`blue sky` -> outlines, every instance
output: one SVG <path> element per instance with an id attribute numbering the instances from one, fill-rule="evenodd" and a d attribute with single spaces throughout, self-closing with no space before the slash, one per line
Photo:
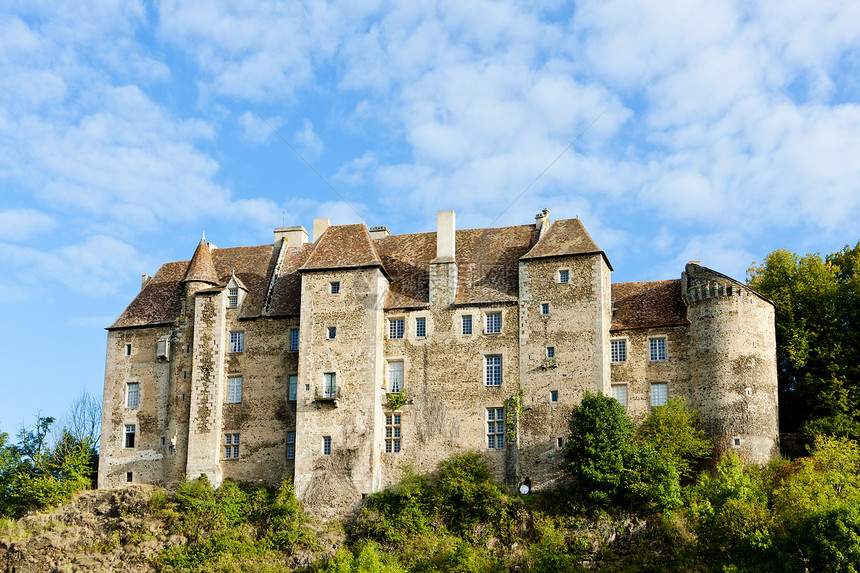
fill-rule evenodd
<path id="1" fill-rule="evenodd" d="M 0 429 L 11 433 L 37 413 L 60 416 L 81 390 L 102 395 L 106 331 L 139 290 L 141 273 L 154 274 L 163 262 L 190 258 L 202 232 L 219 247 L 269 243 L 276 225 L 310 226 L 314 217 L 387 226 L 395 233 L 433 230 L 436 209 L 456 209 L 458 228 L 528 223 L 545 206 L 553 219 L 579 216 L 615 266 L 614 281 L 676 278 L 689 259 L 743 280 L 747 268 L 776 248 L 827 253 L 859 240 L 860 185 L 860 3 L 822 1 L 690 2 L 605 0 L 576 2 L 272 1 L 7 0 L 0 10 L 0 280 L 4 333 Z M 260 119 L 261 115 L 359 212 L 360 218 Z M 513 201 L 546 167 L 551 166 L 517 201 Z"/>

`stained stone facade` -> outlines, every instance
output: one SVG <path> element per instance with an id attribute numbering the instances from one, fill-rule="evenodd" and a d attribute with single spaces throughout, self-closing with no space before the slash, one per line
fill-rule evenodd
<path id="1" fill-rule="evenodd" d="M 765 461 L 778 451 L 774 304 L 737 281 L 692 262 L 676 280 L 611 284 L 611 264 L 576 218 L 551 223 L 545 210 L 532 225 L 456 231 L 453 211 L 441 211 L 436 232 L 392 236 L 385 227 L 330 226 L 325 219 L 314 220 L 312 241 L 302 227 L 276 229 L 273 245 L 219 249 L 202 239 L 191 260 L 165 264 L 152 279 L 145 275 L 141 292 L 108 331 L 99 485 L 107 488 L 132 483 L 171 483 L 204 474 L 216 485 L 227 478 L 275 483 L 292 477 L 298 497 L 321 516 L 338 515 L 354 509 L 363 496 L 396 482 L 407 463 L 418 471 L 431 471 L 441 459 L 466 450 L 480 450 L 500 481 L 514 487 L 527 479 L 537 488 L 556 481 L 569 413 L 587 391 L 615 396 L 637 422 L 664 400 L 680 395 L 701 411 L 703 423 L 721 451 L 733 449 L 752 461 Z"/>

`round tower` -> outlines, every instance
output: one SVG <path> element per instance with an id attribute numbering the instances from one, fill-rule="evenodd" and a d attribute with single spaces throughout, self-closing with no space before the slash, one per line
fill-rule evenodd
<path id="1" fill-rule="evenodd" d="M 682 276 L 682 293 L 690 323 L 690 357 L 692 385 L 699 397 L 698 403 L 703 428 L 711 435 L 715 445 L 715 460 L 727 451 L 735 451 L 745 460 L 763 464 L 779 453 L 778 406 L 774 303 L 727 276 L 690 262 Z"/>

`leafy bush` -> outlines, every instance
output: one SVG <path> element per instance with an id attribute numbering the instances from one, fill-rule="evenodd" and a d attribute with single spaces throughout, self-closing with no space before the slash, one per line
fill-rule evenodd
<path id="1" fill-rule="evenodd" d="M 712 450 L 712 444 L 699 425 L 698 411 L 687 408 L 685 398 L 672 398 L 664 405 L 655 407 L 639 428 L 637 432 L 637 440 L 649 446 L 660 455 L 673 463 L 682 478 L 689 481 L 693 476 L 693 469 L 698 461 L 710 457 Z"/>

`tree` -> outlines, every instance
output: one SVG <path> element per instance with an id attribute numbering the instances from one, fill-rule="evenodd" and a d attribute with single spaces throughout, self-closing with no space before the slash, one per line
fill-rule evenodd
<path id="1" fill-rule="evenodd" d="M 637 434 L 637 440 L 649 445 L 656 451 L 673 462 L 682 478 L 689 480 L 693 477 L 694 466 L 698 461 L 710 457 L 712 450 L 712 444 L 699 425 L 698 410 L 688 409 L 684 397 L 672 398 L 664 405 L 655 407 L 639 428 Z"/>
<path id="2" fill-rule="evenodd" d="M 819 419 L 817 431 L 826 431 L 830 428 L 858 428 L 846 422 L 846 417 L 857 422 L 860 409 L 860 273 L 860 242 L 853 248 L 847 246 L 841 251 L 822 257 L 817 253 L 801 257 L 783 249 L 770 253 L 761 265 L 753 265 L 748 272 L 748 286 L 776 302 L 776 335 L 782 431 L 797 431 L 805 421 Z"/>

